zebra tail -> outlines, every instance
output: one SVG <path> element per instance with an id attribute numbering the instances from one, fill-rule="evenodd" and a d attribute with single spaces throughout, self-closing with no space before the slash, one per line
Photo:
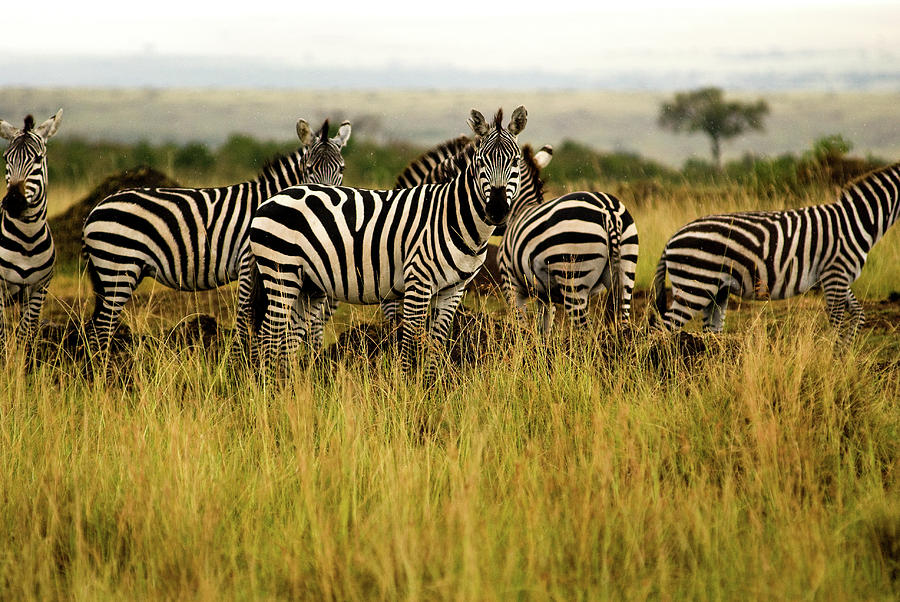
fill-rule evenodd
<path id="1" fill-rule="evenodd" d="M 253 333 L 259 333 L 264 319 L 268 311 L 268 297 L 259 272 L 258 264 L 254 261 L 250 269 L 252 281 L 251 291 L 248 305 L 249 317 Z"/>
<path id="2" fill-rule="evenodd" d="M 90 256 L 85 246 L 83 249 L 83 255 L 86 265 L 87 270 L 93 290 L 95 302 L 91 320 L 94 323 L 99 316 L 102 309 L 102 298 L 103 284 L 98 271 L 92 261 Z"/>
<path id="3" fill-rule="evenodd" d="M 666 254 L 664 250 L 661 256 L 655 272 L 653 283 L 653 294 L 656 310 L 656 314 L 649 312 L 650 327 L 657 326 L 657 319 L 662 323 L 668 310 L 668 303 L 665 286 L 666 274 L 667 270 L 666 265 Z"/>
<path id="4" fill-rule="evenodd" d="M 612 214 L 608 229 L 609 233 L 609 266 L 611 280 L 610 289 L 606 306 L 606 317 L 610 320 L 616 319 L 624 303 L 624 288 L 621 276 L 621 247 L 622 221 L 620 216 Z"/>

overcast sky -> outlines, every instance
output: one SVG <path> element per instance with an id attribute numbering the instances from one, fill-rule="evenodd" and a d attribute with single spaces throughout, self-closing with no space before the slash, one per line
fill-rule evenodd
<path id="1" fill-rule="evenodd" d="M 831 1 L 827 0 L 755 0 L 751 3 L 711 2 L 695 0 L 626 2 L 611 8 L 570 0 L 488 3 L 466 0 L 385 3 L 355 0 L 317 3 L 315 9 L 303 2 L 202 3 L 198 5 L 176 0 L 156 0 L 146 3 L 83 0 L 38 13 L 27 21 L 6 11 L 7 22 L 0 40 L 0 54 L 5 60 L 86 57 L 177 56 L 248 59 L 281 66 L 311 68 L 377 68 L 392 67 L 482 70 L 530 70 L 587 75 L 624 70 L 704 70 L 714 73 L 742 66 L 746 69 L 781 69 L 794 64 L 812 71 L 828 68 L 856 70 L 897 69 L 900 53 L 900 3 L 896 0 Z"/>

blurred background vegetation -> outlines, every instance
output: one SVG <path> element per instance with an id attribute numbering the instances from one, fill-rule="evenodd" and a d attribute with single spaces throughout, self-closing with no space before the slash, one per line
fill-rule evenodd
<path id="1" fill-rule="evenodd" d="M 807 186 L 827 184 L 842 185 L 854 177 L 887 163 L 885 159 L 871 156 L 858 158 L 852 155 L 853 143 L 836 133 L 814 141 L 808 150 L 800 153 L 787 153 L 772 157 L 747 154 L 736 160 L 726 161 L 721 170 L 711 161 L 695 157 L 687 160 L 678 170 L 630 151 L 604 152 L 567 139 L 555 147 L 553 160 L 544 172 L 545 179 L 555 188 L 569 189 L 597 183 L 614 183 L 640 188 L 677 183 L 705 185 L 720 184 L 738 185 L 757 195 L 766 196 L 799 193 Z M 75 137 L 55 139 L 48 155 L 51 184 L 56 185 L 96 184 L 112 174 L 145 166 L 164 172 L 188 186 L 222 186 L 255 177 L 266 161 L 280 154 L 293 152 L 298 147 L 295 141 L 259 140 L 244 134 L 232 134 L 218 147 L 199 142 L 153 144 L 147 141 L 132 143 L 93 141 Z M 357 136 L 351 139 L 344 153 L 346 168 L 344 181 L 347 185 L 391 189 L 396 177 L 410 161 L 427 148 L 406 142 L 381 142 Z"/>

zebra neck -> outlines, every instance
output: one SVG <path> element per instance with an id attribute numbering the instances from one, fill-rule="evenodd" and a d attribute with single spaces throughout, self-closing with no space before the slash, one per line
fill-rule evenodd
<path id="1" fill-rule="evenodd" d="M 508 220 L 512 220 L 522 213 L 542 202 L 542 198 L 536 197 L 530 194 L 524 194 L 520 193 L 512 204 L 509 215 Z"/>
<path id="2" fill-rule="evenodd" d="M 306 175 L 305 167 L 306 147 L 287 155 L 281 156 L 266 164 L 251 186 L 257 196 L 254 200 L 253 206 L 255 206 L 286 188 L 304 183 Z"/>
<path id="3" fill-rule="evenodd" d="M 900 216 L 900 163 L 873 173 L 855 182 L 845 189 L 838 203 L 844 207 L 849 219 L 862 226 L 864 240 L 858 242 L 865 243 L 864 248 L 866 252 L 879 241 Z"/>
<path id="4" fill-rule="evenodd" d="M 487 223 L 484 212 L 484 208 L 478 197 L 477 188 L 478 184 L 470 167 L 466 167 L 459 175 L 446 185 L 449 189 L 446 211 L 446 224 L 451 240 L 455 241 L 458 246 L 462 246 L 471 254 L 476 254 L 481 252 L 494 231 L 495 226 Z"/>

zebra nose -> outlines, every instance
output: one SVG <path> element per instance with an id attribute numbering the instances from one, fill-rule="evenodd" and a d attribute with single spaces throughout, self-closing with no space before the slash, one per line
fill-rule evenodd
<path id="1" fill-rule="evenodd" d="M 498 225 L 504 221 L 509 209 L 509 204 L 507 200 L 507 193 L 505 187 L 491 187 L 489 199 L 486 208 L 486 214 L 490 223 L 494 225 Z"/>

